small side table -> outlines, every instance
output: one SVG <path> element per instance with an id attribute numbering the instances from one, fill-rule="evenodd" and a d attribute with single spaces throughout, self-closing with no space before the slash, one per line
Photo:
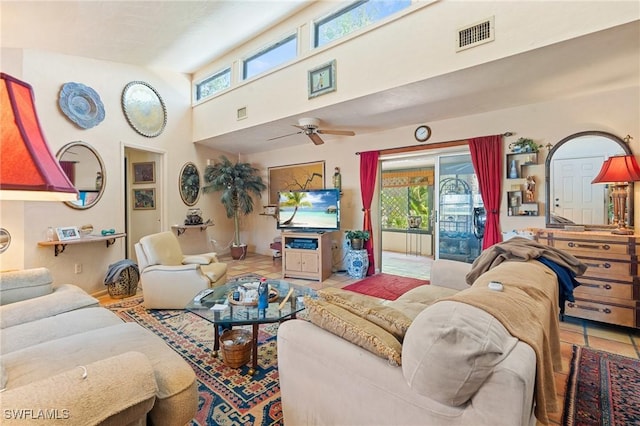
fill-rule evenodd
<path id="1" fill-rule="evenodd" d="M 369 265 L 368 254 L 367 250 L 362 250 L 349 250 L 347 257 L 347 271 L 350 277 L 355 278 L 365 278 Z"/>

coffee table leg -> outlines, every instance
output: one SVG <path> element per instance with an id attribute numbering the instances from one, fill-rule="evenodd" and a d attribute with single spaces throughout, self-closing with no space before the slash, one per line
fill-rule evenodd
<path id="1" fill-rule="evenodd" d="M 256 323 L 252 325 L 253 332 L 252 341 L 253 339 L 252 346 L 252 367 L 249 369 L 248 374 L 251 375 L 255 374 L 255 373 L 257 369 L 257 355 L 258 349 L 257 351 L 258 341 L 258 330 L 259 324 Z"/>
<path id="2" fill-rule="evenodd" d="M 218 357 L 219 345 L 219 330 L 218 326 L 215 324 L 213 325 L 214 331 L 214 343 L 213 352 L 212 356 L 215 357 L 213 358 Z"/>

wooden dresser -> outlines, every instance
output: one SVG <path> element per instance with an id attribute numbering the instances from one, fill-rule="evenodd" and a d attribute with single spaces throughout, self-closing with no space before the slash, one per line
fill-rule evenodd
<path id="1" fill-rule="evenodd" d="M 554 247 L 572 254 L 588 266 L 584 275 L 577 278 L 581 285 L 574 289 L 575 302 L 567 302 L 565 311 L 566 315 L 630 327 L 640 328 L 640 283 L 638 275 L 638 257 L 640 253 L 640 235 L 616 235 L 606 231 L 596 231 L 574 232 L 551 229 L 538 229 L 535 233 L 535 239 L 542 244 Z"/>

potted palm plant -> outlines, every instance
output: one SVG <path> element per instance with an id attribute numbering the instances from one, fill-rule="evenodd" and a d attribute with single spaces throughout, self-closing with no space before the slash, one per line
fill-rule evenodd
<path id="1" fill-rule="evenodd" d="M 258 174 L 259 170 L 248 163 L 232 162 L 223 154 L 218 161 L 206 167 L 204 174 L 205 185 L 203 189 L 204 193 L 218 191 L 222 193 L 220 200 L 225 208 L 227 217 L 234 219 L 234 239 L 230 248 L 232 259 L 243 259 L 246 254 L 246 244 L 240 243 L 239 224 L 239 216 L 252 213 L 254 206 L 252 194 L 261 198 L 261 192 L 265 190 L 266 186 Z"/>
<path id="2" fill-rule="evenodd" d="M 365 241 L 369 240 L 370 236 L 369 231 L 363 230 L 348 230 L 345 234 L 345 238 L 350 241 L 350 245 L 353 250 L 362 250 L 364 245 Z"/>

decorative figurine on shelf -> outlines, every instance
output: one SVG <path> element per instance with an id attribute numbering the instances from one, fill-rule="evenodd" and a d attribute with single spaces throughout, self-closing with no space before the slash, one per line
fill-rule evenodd
<path id="1" fill-rule="evenodd" d="M 203 221 L 201 209 L 197 208 L 190 208 L 187 213 L 185 221 L 185 225 L 202 225 Z"/>
<path id="2" fill-rule="evenodd" d="M 509 176 L 510 179 L 515 179 L 519 177 L 516 162 L 516 160 L 512 160 L 510 165 Z"/>
<path id="3" fill-rule="evenodd" d="M 333 177 L 333 185 L 336 190 L 337 188 L 340 193 L 341 191 L 341 176 L 340 169 L 339 167 L 335 167 L 335 171 Z"/>
<path id="4" fill-rule="evenodd" d="M 533 176 L 527 176 L 525 186 L 525 196 L 526 202 L 534 202 L 535 200 L 535 188 L 536 184 L 535 180 Z"/>

